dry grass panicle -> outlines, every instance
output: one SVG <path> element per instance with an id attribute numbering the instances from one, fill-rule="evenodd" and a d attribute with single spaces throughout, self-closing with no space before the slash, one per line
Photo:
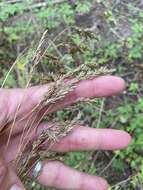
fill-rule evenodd
<path id="1" fill-rule="evenodd" d="M 47 110 L 39 122 L 48 116 L 51 107 L 59 101 L 63 100 L 68 93 L 72 91 L 76 88 L 77 84 L 80 80 L 92 79 L 95 77 L 112 73 L 114 70 L 112 69 L 110 70 L 105 67 L 101 67 L 99 68 L 94 64 L 87 64 L 87 63 L 79 66 L 75 68 L 64 74 L 58 75 L 52 74 L 54 73 L 46 74 L 48 75 L 40 78 L 39 84 L 44 84 L 48 82 L 49 82 L 49 74 L 52 79 L 53 79 L 48 91 L 45 95 L 41 101 L 36 107 L 38 111 L 42 108 L 46 106 Z M 24 148 L 17 156 L 18 173 L 22 180 L 25 181 L 28 173 L 32 167 L 36 164 L 37 161 L 41 159 L 48 158 L 49 160 L 53 158 L 53 153 L 51 153 L 50 149 L 52 145 L 58 142 L 64 137 L 69 134 L 78 123 L 78 119 L 76 118 L 71 121 L 60 122 L 50 121 L 50 124 L 48 128 L 44 130 L 41 134 L 33 143 L 30 152 L 27 154 L 24 153 Z M 33 65 L 32 69 L 30 73 L 33 74 L 35 68 L 41 60 L 42 58 L 46 53 L 49 42 L 47 38 L 47 30 L 43 35 L 40 41 L 37 49 L 32 60 Z M 49 146 L 47 150 L 40 151 L 40 149 L 45 142 L 48 142 Z M 78 32 L 83 32 L 79 30 Z M 89 34 L 89 31 L 85 31 L 88 32 Z"/>

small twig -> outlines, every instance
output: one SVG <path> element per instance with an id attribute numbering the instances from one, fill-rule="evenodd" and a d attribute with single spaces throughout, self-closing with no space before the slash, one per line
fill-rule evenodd
<path id="1" fill-rule="evenodd" d="M 28 6 L 30 7 L 25 7 L 24 10 L 26 11 L 30 9 L 38 9 L 39 7 L 39 9 L 43 7 L 47 7 L 49 3 L 48 2 L 41 2 L 39 3 L 34 4 Z M 5 2 L 5 3 L 9 4 L 24 3 L 24 1 L 22 0 L 10 0 Z M 51 3 L 50 1 L 50 4 L 54 5 L 55 4 L 60 4 L 64 2 L 66 2 L 66 0 L 56 0 Z"/>
<path id="2" fill-rule="evenodd" d="M 5 3 L 9 4 L 13 4 L 18 3 L 23 1 L 21 0 L 8 0 L 10 1 L 5 1 Z"/>
<path id="3" fill-rule="evenodd" d="M 102 114 L 104 106 L 105 98 L 103 98 L 101 102 L 100 111 L 99 110 L 99 115 L 97 123 L 96 128 L 99 128 L 100 127 L 101 117 L 102 119 Z"/>
<path id="4" fill-rule="evenodd" d="M 132 179 L 132 176 L 131 176 L 126 179 L 112 186 L 112 188 L 118 186 L 122 186 L 123 185 Z"/>
<path id="5" fill-rule="evenodd" d="M 111 166 L 113 162 L 116 158 L 118 155 L 117 153 L 110 161 L 107 165 L 108 166 L 104 167 L 104 169 L 98 174 L 101 175 Z"/>

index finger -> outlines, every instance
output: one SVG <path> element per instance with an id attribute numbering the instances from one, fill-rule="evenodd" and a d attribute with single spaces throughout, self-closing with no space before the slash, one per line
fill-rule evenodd
<path id="1" fill-rule="evenodd" d="M 113 76 L 100 76 L 102 77 L 95 78 L 91 80 L 86 80 L 80 81 L 74 91 L 70 92 L 64 99 L 56 104 L 52 111 L 55 111 L 70 105 L 71 104 L 77 101 L 81 98 L 88 98 L 92 99 L 93 98 L 106 97 L 110 96 L 115 95 L 121 92 L 125 89 L 125 83 L 123 79 L 119 77 Z"/>
<path id="2" fill-rule="evenodd" d="M 26 113 L 26 115 L 38 104 L 39 104 L 49 89 L 49 85 L 45 85 L 43 86 L 37 86 L 26 89 L 1 89 L 0 92 L 0 120 L 1 124 L 5 124 L 5 120 L 10 122 L 15 116 L 16 111 L 17 113 L 17 117 L 23 118 Z M 55 104 L 53 104 L 52 111 L 54 111 L 58 110 L 75 102 L 80 98 L 87 98 L 102 97 L 114 95 L 124 90 L 125 86 L 123 79 L 113 76 L 104 76 L 96 78 L 95 78 L 91 80 L 87 80 L 81 81 L 78 83 L 76 88 L 71 92 L 67 94 L 63 100 Z"/>

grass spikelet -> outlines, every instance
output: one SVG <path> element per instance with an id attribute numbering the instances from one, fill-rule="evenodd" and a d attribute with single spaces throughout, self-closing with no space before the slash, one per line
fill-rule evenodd
<path id="1" fill-rule="evenodd" d="M 96 77 L 103 75 L 111 74 L 114 70 L 105 68 L 107 67 L 97 67 L 96 64 L 86 63 L 80 65 L 74 69 L 72 69 L 67 72 L 63 74 L 47 73 L 47 75 L 41 75 L 40 79 L 38 84 L 40 85 L 44 84 L 49 83 L 49 78 L 51 78 L 51 83 L 50 83 L 48 92 L 44 96 L 40 103 L 36 106 L 36 110 L 39 111 L 46 106 L 47 110 L 39 121 L 38 124 L 44 119 L 47 118 L 50 112 L 50 108 L 60 101 L 64 99 L 68 93 L 72 92 L 77 86 L 78 82 L 81 80 L 90 80 Z M 76 118 L 71 121 L 58 122 L 54 120 L 50 121 L 49 127 L 42 132 L 41 135 L 36 138 L 32 144 L 31 148 L 28 153 L 24 153 L 28 146 L 26 146 L 19 152 L 17 156 L 16 161 L 18 168 L 18 174 L 21 178 L 24 183 L 27 179 L 28 173 L 32 167 L 36 164 L 38 160 L 46 158 L 50 160 L 54 158 L 53 156 L 53 152 L 50 150 L 52 146 L 70 133 L 79 123 L 78 119 Z M 33 74 L 32 73 L 35 67 L 40 62 L 42 58 L 46 53 L 47 48 L 48 44 L 47 35 L 47 31 L 45 31 L 40 41 L 37 49 L 32 60 L 33 66 L 33 70 L 29 73 Z M 46 141 L 48 144 L 48 150 L 41 150 Z M 89 99 L 80 98 L 80 101 L 89 101 Z M 31 128 L 31 125 L 26 127 Z M 53 60 L 53 55 L 52 58 Z"/>

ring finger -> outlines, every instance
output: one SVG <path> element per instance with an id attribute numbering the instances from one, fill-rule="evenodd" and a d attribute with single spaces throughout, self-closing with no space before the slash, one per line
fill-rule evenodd
<path id="1" fill-rule="evenodd" d="M 108 186 L 107 182 L 103 179 L 99 177 L 86 174 L 87 173 L 80 172 L 67 166 L 66 166 L 60 162 L 56 161 L 51 161 L 49 162 L 42 162 L 42 166 L 41 169 L 40 174 L 37 178 L 37 181 L 41 184 L 47 187 L 52 187 L 60 189 L 73 190 L 88 190 L 86 189 L 95 190 L 107 190 Z M 34 167 L 34 172 L 36 172 L 35 168 Z M 38 165 L 41 163 L 37 163 Z"/>

